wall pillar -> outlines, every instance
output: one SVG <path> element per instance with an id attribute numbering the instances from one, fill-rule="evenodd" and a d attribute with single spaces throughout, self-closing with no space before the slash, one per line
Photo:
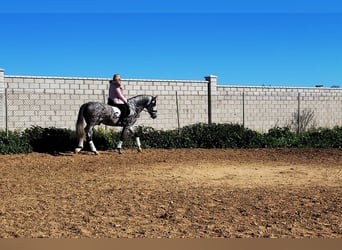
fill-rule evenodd
<path id="1" fill-rule="evenodd" d="M 0 129 L 5 130 L 6 124 L 6 116 L 5 101 L 6 103 L 5 88 L 4 71 L 5 70 L 0 68 Z"/>
<path id="2" fill-rule="evenodd" d="M 4 91 L 5 87 L 4 74 L 4 69 L 1 69 L 0 67 L 0 91 Z"/>
<path id="3" fill-rule="evenodd" d="M 211 124 L 212 122 L 212 105 L 213 101 L 212 96 L 215 95 L 216 95 L 217 77 L 218 76 L 210 75 L 208 76 L 206 76 L 205 79 L 208 83 L 208 93 L 207 91 L 208 97 L 208 124 Z"/>

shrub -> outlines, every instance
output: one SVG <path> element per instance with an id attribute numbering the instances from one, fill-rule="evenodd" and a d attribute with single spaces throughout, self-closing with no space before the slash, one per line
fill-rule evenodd
<path id="1" fill-rule="evenodd" d="M 32 152 L 32 148 L 27 137 L 23 134 L 19 132 L 15 131 L 14 132 L 10 131 L 7 133 L 3 131 L 0 131 L 0 154 L 11 154 L 24 153 L 28 153 Z"/>
<path id="2" fill-rule="evenodd" d="M 139 137 L 140 137 L 141 141 L 143 147 L 148 148 L 164 148 L 168 149 L 175 148 L 179 147 L 179 138 L 178 131 L 176 130 L 170 130 L 166 131 L 160 130 L 159 131 L 154 129 L 150 127 L 146 127 L 140 126 L 136 128 L 136 132 Z"/>
<path id="3" fill-rule="evenodd" d="M 294 131 L 299 132 L 303 132 L 307 131 L 307 130 L 315 127 L 316 126 L 315 115 L 313 110 L 309 109 L 304 109 L 299 112 L 297 111 L 292 114 L 292 120 L 290 120 L 286 126 L 287 127 L 288 127 Z"/>
<path id="4" fill-rule="evenodd" d="M 121 128 L 118 132 L 116 129 L 110 128 L 110 129 L 102 127 L 97 127 L 99 128 L 94 129 L 93 139 L 94 143 L 95 144 L 97 149 L 102 150 L 110 150 L 116 148 L 117 144 L 117 143 L 120 139 L 121 132 Z M 134 139 L 130 133 L 127 133 L 124 144 L 123 146 L 127 148 L 133 147 L 135 142 L 133 139 Z M 85 147 L 89 146 L 85 144 Z"/>
<path id="5" fill-rule="evenodd" d="M 141 139 L 142 147 L 147 148 L 164 148 L 168 149 L 175 148 L 259 148 L 268 147 L 272 148 L 277 147 L 313 147 L 317 148 L 326 147 L 342 148 L 342 126 L 331 129 L 320 128 L 307 131 L 298 134 L 290 131 L 288 127 L 282 128 L 276 127 L 263 134 L 243 127 L 237 124 L 206 124 L 200 123 L 192 125 L 186 126 L 179 130 L 172 130 L 164 131 L 142 126 L 136 127 L 136 133 Z M 33 151 L 53 153 L 73 150 L 77 144 L 76 134 L 73 130 L 50 127 L 48 128 L 42 128 L 38 126 L 33 126 L 22 132 L 9 132 L 7 136 L 6 132 L 0 131 L 0 154 L 24 153 L 28 153 Z M 116 147 L 116 143 L 119 139 L 121 131 L 117 132 L 113 129 L 106 129 L 100 127 L 94 130 L 93 140 L 98 150 L 108 150 Z M 135 141 L 133 137 L 129 135 L 125 138 L 124 147 L 131 148 L 135 146 Z"/>
<path id="6" fill-rule="evenodd" d="M 342 146 L 342 126 L 338 127 L 338 126 L 331 129 L 322 128 L 312 129 L 306 132 L 300 134 L 298 139 L 299 141 L 299 146 L 304 147 L 325 148 L 341 148 Z"/>
<path id="7" fill-rule="evenodd" d="M 40 152 L 48 152 L 52 153 L 62 151 L 60 152 L 73 150 L 75 146 L 76 136 L 75 132 L 71 130 L 52 127 L 46 128 L 42 128 L 38 126 L 32 126 L 24 131 L 25 136 L 28 138 L 29 142 L 32 147 L 33 151 Z"/>
<path id="8" fill-rule="evenodd" d="M 261 147 L 263 144 L 263 140 L 262 135 L 254 131 L 245 128 L 241 125 L 237 124 L 200 124 L 189 125 L 181 129 L 180 134 L 180 141 L 181 147 L 190 148 L 246 148 Z"/>
<path id="9" fill-rule="evenodd" d="M 297 134 L 293 132 L 290 131 L 290 128 L 286 127 L 282 128 L 278 127 L 273 128 L 269 129 L 268 133 L 265 134 L 265 146 L 268 147 L 272 148 L 283 147 L 293 147 L 297 145 L 298 145 L 297 138 Z"/>
<path id="10" fill-rule="evenodd" d="M 112 130 L 106 130 L 102 127 L 98 127 L 100 128 L 94 129 L 93 139 L 94 143 L 99 150 L 109 150 L 114 148 L 115 147 L 113 139 L 115 132 Z M 86 148 L 88 145 L 85 144 Z"/>

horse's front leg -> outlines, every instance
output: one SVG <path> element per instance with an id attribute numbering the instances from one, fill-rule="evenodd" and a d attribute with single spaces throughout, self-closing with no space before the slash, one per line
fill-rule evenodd
<path id="1" fill-rule="evenodd" d="M 130 133 L 134 135 L 135 139 L 138 152 L 142 152 L 141 144 L 140 139 L 140 138 L 132 127 L 129 128 Z"/>
<path id="2" fill-rule="evenodd" d="M 136 145 L 138 149 L 138 152 L 142 152 L 141 144 L 140 139 L 138 136 L 135 137 L 136 141 Z"/>

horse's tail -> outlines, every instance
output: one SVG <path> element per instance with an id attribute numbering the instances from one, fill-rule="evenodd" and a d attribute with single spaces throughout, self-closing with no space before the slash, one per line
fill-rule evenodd
<path id="1" fill-rule="evenodd" d="M 84 109 L 86 106 L 86 104 L 84 104 L 80 107 L 76 124 L 76 135 L 78 139 L 83 139 L 84 141 L 86 137 L 84 127 L 84 117 L 83 113 Z"/>

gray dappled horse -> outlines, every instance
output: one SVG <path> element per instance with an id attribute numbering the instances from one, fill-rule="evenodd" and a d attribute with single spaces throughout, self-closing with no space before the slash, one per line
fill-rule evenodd
<path id="1" fill-rule="evenodd" d="M 96 125 L 103 124 L 111 126 L 116 126 L 123 127 L 120 137 L 120 140 L 116 147 L 121 155 L 122 144 L 127 131 L 128 131 L 135 135 L 134 129 L 132 127 L 139 117 L 139 115 L 145 108 L 153 119 L 157 118 L 156 100 L 157 96 L 139 95 L 128 99 L 128 103 L 130 110 L 129 115 L 121 121 L 119 121 L 121 111 L 116 107 L 97 102 L 88 102 L 81 105 L 76 124 L 76 134 L 79 141 L 75 153 L 81 152 L 85 140 L 89 142 L 90 150 L 96 154 L 98 153 L 92 139 L 93 133 L 93 129 Z M 141 150 L 140 138 L 135 134 L 137 148 L 140 152 Z M 85 121 L 86 125 L 84 128 L 84 122 Z"/>

